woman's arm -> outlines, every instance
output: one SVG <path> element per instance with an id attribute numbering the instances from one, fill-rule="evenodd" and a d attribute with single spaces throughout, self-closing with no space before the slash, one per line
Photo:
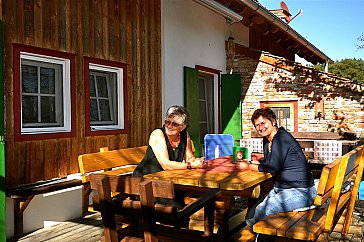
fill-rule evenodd
<path id="1" fill-rule="evenodd" d="M 204 161 L 204 157 L 198 158 L 196 158 L 192 150 L 192 142 L 189 134 L 187 131 L 187 143 L 186 147 L 185 156 L 184 157 L 185 161 L 190 163 L 192 168 L 202 168 L 203 166 Z"/>
<path id="2" fill-rule="evenodd" d="M 184 160 L 187 162 L 193 162 L 195 160 L 195 156 L 192 150 L 192 142 L 189 134 L 187 131 L 187 141 L 186 150 L 184 156 Z"/>
<path id="3" fill-rule="evenodd" d="M 179 169 L 187 169 L 187 164 L 185 163 L 175 161 L 171 161 L 169 158 L 166 142 L 164 135 L 162 131 L 158 129 L 156 129 L 151 133 L 149 141 L 149 145 L 150 145 L 158 161 L 164 170 Z"/>
<path id="4" fill-rule="evenodd" d="M 173 161 L 169 159 L 167 147 L 165 137 L 162 131 L 157 129 L 152 132 L 150 136 L 149 143 L 158 161 L 164 170 L 183 169 L 187 169 L 187 162 L 183 163 L 184 162 Z M 202 168 L 203 163 L 200 159 L 196 159 L 192 151 L 191 141 L 188 134 L 186 150 L 184 156 L 185 160 L 190 162 L 192 168 Z"/>

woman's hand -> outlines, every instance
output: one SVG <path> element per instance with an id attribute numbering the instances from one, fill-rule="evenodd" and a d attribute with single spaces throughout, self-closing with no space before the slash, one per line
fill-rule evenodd
<path id="1" fill-rule="evenodd" d="M 237 168 L 242 169 L 248 169 L 249 167 L 249 162 L 246 160 L 241 160 L 243 161 L 236 162 L 236 164 Z"/>
<path id="2" fill-rule="evenodd" d="M 259 166 L 259 162 L 257 161 L 249 161 L 245 159 L 244 160 L 237 162 L 236 165 L 237 168 L 243 170 L 248 170 L 259 171 L 258 166 Z"/>
<path id="3" fill-rule="evenodd" d="M 206 165 L 204 161 L 205 160 L 204 157 L 200 157 L 202 158 L 197 158 L 192 162 L 191 163 L 191 167 L 194 168 L 204 168 Z"/>

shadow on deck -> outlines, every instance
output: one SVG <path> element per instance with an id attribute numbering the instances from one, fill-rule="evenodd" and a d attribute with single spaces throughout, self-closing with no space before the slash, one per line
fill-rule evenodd
<path id="1" fill-rule="evenodd" d="M 51 227 L 40 229 L 17 240 L 15 239 L 10 239 L 6 242 L 22 241 L 21 242 L 47 241 L 77 242 L 99 242 L 103 232 L 102 226 L 102 222 L 100 213 L 95 213 L 73 220 L 60 223 Z M 364 201 L 358 201 L 355 207 L 352 224 L 350 228 L 348 236 L 344 238 L 341 237 L 340 233 L 336 232 L 340 228 L 340 224 L 338 224 L 334 231 L 330 236 L 330 241 L 364 241 Z"/>
<path id="2" fill-rule="evenodd" d="M 23 237 L 17 240 L 13 239 L 7 240 L 7 242 L 12 242 L 16 241 L 29 242 L 51 241 L 64 242 L 70 241 L 75 242 L 93 242 L 100 241 L 103 231 L 102 226 L 102 222 L 100 213 L 94 213 L 84 217 L 75 219 L 70 221 L 62 222 L 56 225 L 38 230 Z"/>

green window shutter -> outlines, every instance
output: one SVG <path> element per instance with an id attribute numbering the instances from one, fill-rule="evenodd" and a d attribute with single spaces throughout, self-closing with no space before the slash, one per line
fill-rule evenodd
<path id="1" fill-rule="evenodd" d="M 188 131 L 193 142 L 195 147 L 195 153 L 196 157 L 200 157 L 200 150 L 199 127 L 199 122 L 200 118 L 199 109 L 199 91 L 198 70 L 193 68 L 188 67 L 184 67 L 184 105 L 188 110 L 190 114 L 190 120 L 189 124 Z"/>
<path id="2" fill-rule="evenodd" d="M 221 118 L 222 122 L 221 124 L 223 134 L 230 134 L 234 136 L 234 140 L 240 140 L 242 136 L 242 127 L 241 104 L 241 79 L 240 75 L 232 74 L 221 74 Z"/>

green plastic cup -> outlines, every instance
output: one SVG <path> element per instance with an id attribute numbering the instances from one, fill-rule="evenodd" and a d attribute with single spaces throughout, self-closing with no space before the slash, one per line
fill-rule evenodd
<path id="1" fill-rule="evenodd" d="M 233 161 L 239 161 L 244 159 L 249 160 L 250 160 L 249 153 L 249 148 L 247 147 L 234 146 L 233 149 Z"/>

